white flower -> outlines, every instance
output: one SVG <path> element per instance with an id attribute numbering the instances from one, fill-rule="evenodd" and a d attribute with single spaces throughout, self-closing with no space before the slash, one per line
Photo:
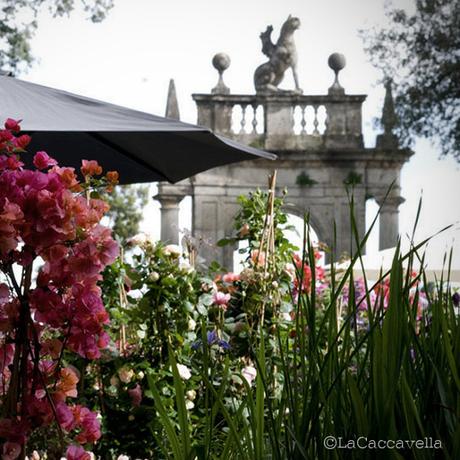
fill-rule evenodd
<path id="1" fill-rule="evenodd" d="M 118 375 L 121 381 L 126 384 L 130 382 L 134 376 L 134 371 L 125 366 L 124 366 L 118 370 Z"/>
<path id="2" fill-rule="evenodd" d="M 164 254 L 167 255 L 169 255 L 176 258 L 180 257 L 182 253 L 182 250 L 180 246 L 172 244 L 165 246 L 164 250 Z"/>
<path id="3" fill-rule="evenodd" d="M 282 316 L 281 314 L 283 320 L 286 321 L 292 321 L 292 317 L 291 317 L 290 313 L 284 312 L 283 314 L 282 312 Z"/>
<path id="4" fill-rule="evenodd" d="M 154 271 L 149 275 L 149 280 L 154 282 L 158 280 L 159 279 L 159 275 L 158 272 Z"/>
<path id="5" fill-rule="evenodd" d="M 128 456 L 124 455 L 119 455 L 117 458 L 117 460 L 130 460 Z"/>
<path id="6" fill-rule="evenodd" d="M 128 240 L 128 243 L 131 245 L 138 246 L 142 246 L 146 244 L 148 240 L 148 236 L 144 233 L 139 233 L 137 234 Z"/>
<path id="7" fill-rule="evenodd" d="M 245 378 L 250 386 L 255 379 L 257 375 L 257 373 L 256 369 L 252 366 L 245 366 L 247 367 L 243 368 L 242 373 L 243 377 Z"/>
<path id="8" fill-rule="evenodd" d="M 177 369 L 179 374 L 182 379 L 186 380 L 190 379 L 192 374 L 191 373 L 190 369 L 186 366 L 181 364 L 177 364 Z"/>
<path id="9" fill-rule="evenodd" d="M 143 371 L 139 371 L 137 375 L 138 379 L 142 380 L 143 379 L 145 375 Z"/>
<path id="10" fill-rule="evenodd" d="M 193 318 L 189 318 L 188 323 L 188 330 L 190 331 L 194 331 L 196 327 L 196 322 Z"/>
<path id="11" fill-rule="evenodd" d="M 195 406 L 195 405 L 191 400 L 187 400 L 185 404 L 186 409 L 189 410 L 193 409 Z"/>
<path id="12" fill-rule="evenodd" d="M 196 397 L 196 391 L 194 390 L 188 390 L 186 393 L 186 398 L 191 401 L 193 401 Z"/>
<path id="13" fill-rule="evenodd" d="M 184 260 L 179 265 L 179 269 L 186 274 L 189 274 L 193 272 L 194 270 L 194 269 L 190 264 L 188 261 Z"/>
<path id="14" fill-rule="evenodd" d="M 290 277 L 291 281 L 294 281 L 296 277 L 296 270 L 295 266 L 291 263 L 286 263 L 285 267 L 284 268 L 285 273 Z"/>

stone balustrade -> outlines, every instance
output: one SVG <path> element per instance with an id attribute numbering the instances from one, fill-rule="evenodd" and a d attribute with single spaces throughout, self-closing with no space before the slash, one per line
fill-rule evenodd
<path id="1" fill-rule="evenodd" d="M 198 124 L 239 141 L 268 150 L 283 151 L 322 148 L 359 148 L 363 147 L 362 126 L 362 104 L 367 96 L 363 95 L 330 94 L 326 95 L 300 95 L 288 93 L 246 95 L 242 94 L 193 94 L 192 96 L 197 105 L 198 115 Z"/>

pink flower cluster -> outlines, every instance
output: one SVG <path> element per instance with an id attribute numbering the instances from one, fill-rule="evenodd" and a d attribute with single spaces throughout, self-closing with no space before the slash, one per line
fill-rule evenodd
<path id="1" fill-rule="evenodd" d="M 296 298 L 300 293 L 305 294 L 309 294 L 311 290 L 312 280 L 312 270 L 308 263 L 308 259 L 306 256 L 304 259 L 294 252 L 293 256 L 294 268 L 294 289 L 293 293 Z M 322 257 L 317 249 L 314 249 L 315 271 L 315 281 L 318 286 L 325 282 L 325 273 L 323 268 L 318 265 L 318 260 Z"/>
<path id="2" fill-rule="evenodd" d="M 36 170 L 25 169 L 18 156 L 31 140 L 27 135 L 18 135 L 20 128 L 18 121 L 8 119 L 0 133 L 0 268 L 3 276 L 0 282 L 0 397 L 0 409 L 10 415 L 0 420 L 0 441 L 4 441 L 2 458 L 14 459 L 19 456 L 28 434 L 36 427 L 50 423 L 55 417 L 64 431 L 74 433 L 79 444 L 94 443 L 100 436 L 99 423 L 94 413 L 79 405 L 67 405 L 66 398 L 76 396 L 77 373 L 62 366 L 62 355 L 64 348 L 88 359 L 96 359 L 110 341 L 104 328 L 110 320 L 102 302 L 100 289 L 97 284 L 105 267 L 114 261 L 118 253 L 118 247 L 109 230 L 98 223 L 109 208 L 104 201 L 90 197 L 91 177 L 103 173 L 96 161 L 85 161 L 82 170 L 86 182 L 81 186 L 73 168 L 60 167 L 46 152 L 38 151 L 32 159 Z M 32 285 L 33 263 L 38 259 L 44 262 L 37 275 L 35 285 Z M 77 447 L 73 446 L 68 456 L 81 459 L 86 458 Z M 106 181 L 110 187 L 117 181 L 117 173 L 109 172 Z M 19 268 L 23 274 L 18 278 Z"/>

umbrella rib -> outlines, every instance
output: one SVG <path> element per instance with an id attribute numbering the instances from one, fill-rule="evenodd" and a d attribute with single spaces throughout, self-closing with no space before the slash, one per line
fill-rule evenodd
<path id="1" fill-rule="evenodd" d="M 123 155 L 134 161 L 139 164 L 156 173 L 160 176 L 163 176 L 169 183 L 174 183 L 174 181 L 161 171 L 156 168 L 150 164 L 143 160 L 138 158 L 129 152 L 113 142 L 105 138 L 101 135 L 95 132 L 88 132 L 89 135 L 97 140 L 102 143 L 117 151 Z"/>

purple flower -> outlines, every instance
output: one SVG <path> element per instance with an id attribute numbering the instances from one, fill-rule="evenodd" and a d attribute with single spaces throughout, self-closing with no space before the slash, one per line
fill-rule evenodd
<path id="1" fill-rule="evenodd" d="M 226 341 L 219 338 L 217 334 L 216 330 L 211 331 L 207 332 L 207 344 L 210 346 L 217 345 L 222 348 L 222 349 L 227 350 L 231 348 L 230 344 Z M 200 349 L 202 345 L 202 341 L 200 340 L 196 340 L 190 347 L 194 350 Z"/>
<path id="2" fill-rule="evenodd" d="M 231 348 L 231 346 L 228 342 L 221 339 L 219 339 L 217 343 L 222 349 L 227 350 Z"/>
<path id="3" fill-rule="evenodd" d="M 455 292 L 452 296 L 452 301 L 454 306 L 457 307 L 460 305 L 460 294 L 457 292 Z"/>
<path id="4" fill-rule="evenodd" d="M 217 342 L 218 338 L 217 333 L 214 329 L 213 331 L 209 331 L 207 334 L 207 342 L 210 346 Z"/>
<path id="5" fill-rule="evenodd" d="M 200 340 L 196 340 L 198 341 L 193 342 L 191 346 L 192 350 L 196 350 L 195 351 L 199 349 L 200 347 L 201 349 L 202 341 Z"/>

